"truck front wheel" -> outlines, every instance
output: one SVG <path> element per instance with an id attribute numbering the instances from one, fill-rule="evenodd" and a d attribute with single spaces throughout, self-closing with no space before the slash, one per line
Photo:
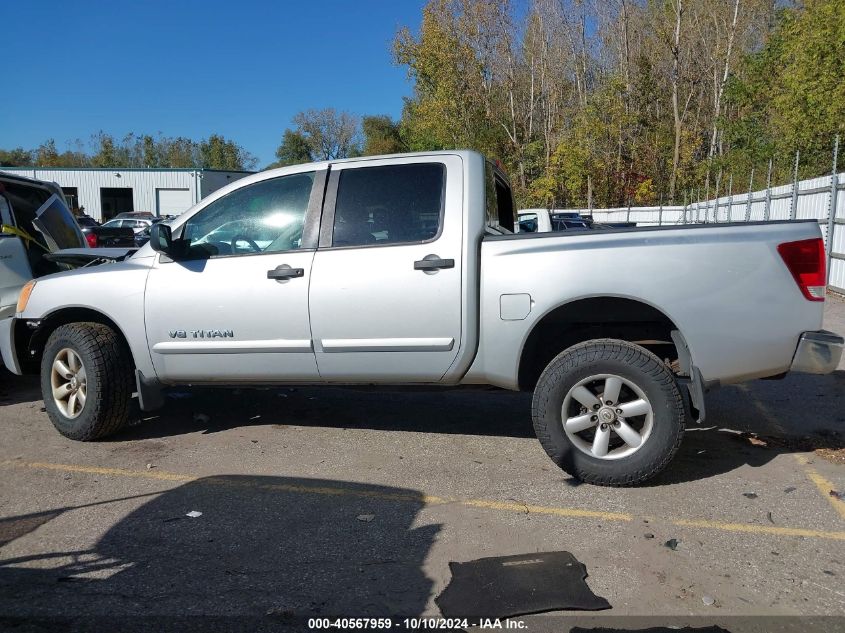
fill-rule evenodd
<path id="1" fill-rule="evenodd" d="M 46 411 L 55 428 L 63 435 L 73 440 L 88 441 L 99 439 L 112 434 L 126 426 L 130 419 L 130 408 L 133 389 L 133 365 L 131 356 L 117 333 L 104 324 L 87 322 L 66 324 L 57 328 L 50 336 L 45 346 L 41 364 L 41 387 Z"/>
<path id="2" fill-rule="evenodd" d="M 536 434 L 546 452 L 557 465 L 572 476 L 588 483 L 611 486 L 633 486 L 644 482 L 661 472 L 668 464 L 680 446 L 684 431 L 686 412 L 685 405 L 673 373 L 658 357 L 641 347 L 621 340 L 598 339 L 573 346 L 556 357 L 544 370 L 535 388 L 532 405 L 532 416 Z"/>

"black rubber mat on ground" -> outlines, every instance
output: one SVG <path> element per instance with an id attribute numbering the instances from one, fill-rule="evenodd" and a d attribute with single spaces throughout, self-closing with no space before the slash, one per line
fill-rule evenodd
<path id="1" fill-rule="evenodd" d="M 464 563 L 450 562 L 452 579 L 447 587 L 435 600 L 445 618 L 504 618 L 558 610 L 598 610 L 610 608 L 610 604 L 592 592 L 584 581 L 587 576 L 586 567 L 570 553 L 562 551 L 486 558 Z"/>

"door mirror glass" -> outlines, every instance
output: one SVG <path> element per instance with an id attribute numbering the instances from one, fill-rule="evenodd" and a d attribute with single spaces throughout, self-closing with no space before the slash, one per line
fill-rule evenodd
<path id="1" fill-rule="evenodd" d="M 157 223 L 150 228 L 150 245 L 154 251 L 163 253 L 172 257 L 173 251 L 173 243 L 171 227 L 161 223 Z"/>

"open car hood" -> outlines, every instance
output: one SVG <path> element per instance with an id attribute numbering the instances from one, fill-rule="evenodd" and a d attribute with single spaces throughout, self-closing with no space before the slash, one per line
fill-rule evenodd
<path id="1" fill-rule="evenodd" d="M 72 248 L 61 250 L 44 255 L 45 259 L 54 262 L 67 265 L 73 267 L 81 267 L 96 263 L 114 262 L 123 260 L 136 252 L 137 248 Z"/>

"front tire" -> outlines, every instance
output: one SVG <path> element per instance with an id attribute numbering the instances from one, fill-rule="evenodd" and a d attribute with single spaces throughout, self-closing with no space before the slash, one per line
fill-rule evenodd
<path id="1" fill-rule="evenodd" d="M 130 421 L 131 401 L 133 390 L 133 365 L 130 353 L 117 333 L 106 325 L 95 323 L 72 323 L 58 327 L 49 337 L 44 350 L 41 366 L 41 387 L 46 411 L 55 428 L 64 436 L 78 441 L 90 441 L 106 437 L 125 427 Z"/>
<path id="2" fill-rule="evenodd" d="M 660 473 L 669 463 L 679 448 L 684 432 L 686 413 L 685 405 L 673 373 L 658 357 L 641 347 L 621 340 L 598 339 L 573 346 L 553 359 L 541 375 L 534 392 L 532 414 L 535 433 L 550 458 L 567 473 L 587 483 L 609 486 L 631 486 L 643 483 Z"/>

